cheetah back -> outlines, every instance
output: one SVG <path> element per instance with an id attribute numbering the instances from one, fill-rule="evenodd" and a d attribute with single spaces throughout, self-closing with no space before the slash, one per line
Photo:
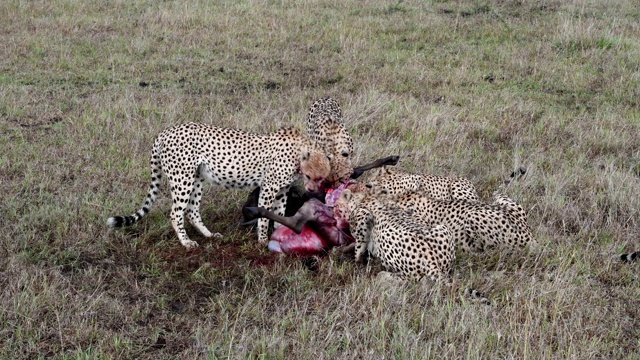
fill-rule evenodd
<path id="1" fill-rule="evenodd" d="M 372 193 L 380 193 L 392 195 L 398 195 L 405 192 L 416 191 L 422 191 L 427 195 L 435 199 L 447 200 L 454 199 L 462 199 L 478 201 L 479 199 L 474 186 L 468 179 L 457 177 L 449 177 L 430 175 L 410 174 L 398 171 L 389 167 L 383 167 L 373 172 L 367 186 Z"/>
<path id="2" fill-rule="evenodd" d="M 489 247 L 499 247 L 512 248 L 536 245 L 530 227 L 522 216 L 525 211 L 511 200 L 515 207 L 499 204 L 487 204 L 482 202 L 457 199 L 451 200 L 440 200 L 432 199 L 420 192 L 409 192 L 392 198 L 394 202 L 404 210 L 412 213 L 414 217 L 425 224 L 445 224 L 449 229 L 458 249 L 465 251 L 482 250 Z"/>

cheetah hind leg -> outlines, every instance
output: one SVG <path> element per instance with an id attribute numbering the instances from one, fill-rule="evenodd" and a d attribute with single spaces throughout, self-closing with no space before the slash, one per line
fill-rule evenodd
<path id="1" fill-rule="evenodd" d="M 171 222 L 180 242 L 185 248 L 189 249 L 193 249 L 199 246 L 197 242 L 190 240 L 188 236 L 184 227 L 184 211 L 183 206 L 186 206 L 186 204 L 178 201 L 172 205 L 170 216 Z"/>
<path id="2" fill-rule="evenodd" d="M 171 173 L 168 174 L 169 179 L 169 183 L 172 190 L 171 195 L 173 203 L 171 209 L 170 216 L 171 222 L 181 244 L 188 249 L 193 249 L 199 247 L 198 243 L 189 239 L 184 226 L 185 213 L 190 199 L 186 197 L 181 197 L 188 193 L 191 197 L 192 189 L 192 184 L 186 186 L 182 183 L 175 180 Z"/>
<path id="3" fill-rule="evenodd" d="M 203 184 L 205 180 L 201 175 L 196 175 L 194 181 L 193 187 L 190 196 L 190 198 L 185 210 L 185 214 L 190 222 L 203 236 L 208 237 L 222 238 L 222 236 L 219 232 L 214 234 L 210 232 L 203 222 L 199 210 L 202 194 Z"/>

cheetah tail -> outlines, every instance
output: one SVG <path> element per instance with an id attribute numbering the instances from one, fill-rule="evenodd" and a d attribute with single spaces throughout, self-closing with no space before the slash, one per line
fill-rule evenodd
<path id="1" fill-rule="evenodd" d="M 145 202 L 141 208 L 131 215 L 127 216 L 116 216 L 108 218 L 107 223 L 108 227 L 124 227 L 133 225 L 148 213 L 156 199 L 160 188 L 160 183 L 162 175 L 162 169 L 160 165 L 160 160 L 158 148 L 158 144 L 155 144 L 151 160 L 151 172 L 152 176 L 151 181 Z"/>
<path id="2" fill-rule="evenodd" d="M 489 299 L 480 291 L 473 289 L 469 288 L 464 290 L 464 295 L 468 297 L 473 301 L 475 302 L 479 302 L 486 305 L 490 305 L 491 303 Z"/>
<path id="3" fill-rule="evenodd" d="M 636 252 L 621 254 L 622 255 L 617 255 L 616 258 L 617 258 L 623 262 L 629 263 L 630 262 L 636 261 L 640 252 L 640 251 L 636 251 Z"/>
<path id="4" fill-rule="evenodd" d="M 494 192 L 494 196 L 500 193 L 506 189 L 515 179 L 518 179 L 525 175 L 527 170 L 524 167 L 520 166 L 519 168 L 513 171 L 510 175 L 509 179 L 505 180 Z"/>

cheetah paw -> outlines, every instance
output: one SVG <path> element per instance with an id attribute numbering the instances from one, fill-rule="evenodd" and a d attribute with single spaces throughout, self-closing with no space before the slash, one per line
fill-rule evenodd
<path id="1" fill-rule="evenodd" d="M 197 242 L 190 240 L 184 240 L 186 241 L 181 241 L 182 245 L 187 249 L 191 250 L 192 249 L 198 248 L 199 246 Z"/>

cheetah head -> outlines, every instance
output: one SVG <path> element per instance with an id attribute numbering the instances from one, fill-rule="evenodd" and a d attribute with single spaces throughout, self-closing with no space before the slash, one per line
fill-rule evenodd
<path id="1" fill-rule="evenodd" d="M 398 187 L 400 179 L 397 172 L 389 167 L 385 166 L 380 168 L 372 170 L 369 179 L 365 184 L 366 191 L 370 194 L 375 196 L 394 195 L 400 193 L 403 189 Z"/>
<path id="2" fill-rule="evenodd" d="M 328 159 L 323 152 L 316 149 L 317 150 L 304 150 L 300 162 L 300 169 L 305 187 L 307 191 L 316 193 L 321 191 L 323 188 L 323 184 L 330 174 L 331 167 Z"/>
<path id="3" fill-rule="evenodd" d="M 343 191 L 340 197 L 336 202 L 334 209 L 334 213 L 339 223 L 343 221 L 348 223 L 349 221 L 350 215 L 358 206 L 362 201 L 367 194 L 365 190 L 359 185 L 354 185 Z"/>
<path id="4" fill-rule="evenodd" d="M 327 179 L 332 183 L 346 183 L 350 179 L 353 172 L 353 168 L 351 164 L 349 152 L 342 152 L 339 154 L 329 154 L 328 156 L 330 164 L 332 170 L 329 178 Z"/>
<path id="5" fill-rule="evenodd" d="M 335 131 L 334 135 L 330 137 L 330 143 L 327 152 L 331 168 L 331 174 L 328 180 L 332 183 L 346 183 L 350 179 L 353 172 L 352 160 L 353 146 L 353 140 L 350 135 L 346 133 L 346 129 L 340 129 Z"/>

